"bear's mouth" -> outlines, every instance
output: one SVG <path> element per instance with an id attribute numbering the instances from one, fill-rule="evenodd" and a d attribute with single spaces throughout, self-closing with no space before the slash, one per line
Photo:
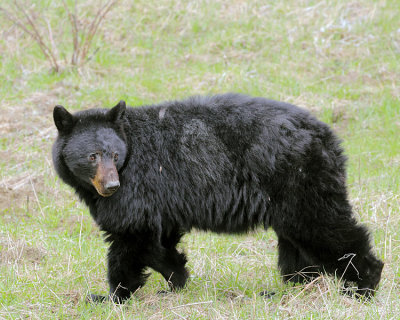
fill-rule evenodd
<path id="1" fill-rule="evenodd" d="M 116 190 L 116 189 L 112 191 L 105 191 L 104 187 L 96 181 L 93 179 L 91 179 L 92 184 L 95 188 L 98 194 L 102 196 L 103 197 L 108 197 L 114 194 Z"/>

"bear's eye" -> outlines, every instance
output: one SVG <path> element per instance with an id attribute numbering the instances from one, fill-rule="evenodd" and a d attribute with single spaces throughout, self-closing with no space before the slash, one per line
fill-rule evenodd
<path id="1" fill-rule="evenodd" d="M 118 161 L 118 153 L 115 153 L 114 156 L 114 160 L 115 162 Z"/>
<path id="2" fill-rule="evenodd" d="M 88 158 L 90 162 L 91 161 L 92 162 L 96 160 L 97 155 L 95 153 L 91 153 L 93 154 L 90 154 Z"/>

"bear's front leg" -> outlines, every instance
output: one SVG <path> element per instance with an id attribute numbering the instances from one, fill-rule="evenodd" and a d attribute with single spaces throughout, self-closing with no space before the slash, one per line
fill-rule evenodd
<path id="1" fill-rule="evenodd" d="M 110 289 L 110 298 L 115 302 L 120 303 L 130 298 L 131 294 L 144 285 L 148 276 L 144 271 L 146 266 L 140 261 L 140 256 L 130 250 L 125 243 L 124 247 L 114 242 L 110 247 L 108 258 L 108 278 Z"/>
<path id="2" fill-rule="evenodd" d="M 109 235 L 106 241 L 111 242 L 108 253 L 108 279 L 110 290 L 109 295 L 106 296 L 91 294 L 87 297 L 90 302 L 102 302 L 107 300 L 111 300 L 117 303 L 121 303 L 130 298 L 131 294 L 144 285 L 148 276 L 144 272 L 146 265 L 143 263 L 144 253 L 142 252 L 144 248 L 140 246 L 140 244 L 129 236 L 123 236 Z"/>

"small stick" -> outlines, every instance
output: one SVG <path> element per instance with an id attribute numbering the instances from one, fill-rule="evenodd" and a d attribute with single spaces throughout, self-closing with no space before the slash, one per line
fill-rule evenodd
<path id="1" fill-rule="evenodd" d="M 41 215 L 42 213 L 43 218 L 45 218 L 45 216 L 39 201 L 34 185 L 31 179 L 29 177 L 29 180 L 31 184 L 34 194 L 35 197 L 37 202 L 40 209 Z"/>
<path id="2" fill-rule="evenodd" d="M 170 310 L 170 311 L 181 319 L 185 319 L 183 320 L 187 319 L 176 312 L 172 310 Z"/>
<path id="3" fill-rule="evenodd" d="M 194 306 L 196 305 L 209 304 L 214 302 L 211 300 L 209 301 L 199 302 L 191 303 L 183 305 L 181 305 L 169 308 L 170 310 L 175 309 L 186 307 Z"/>

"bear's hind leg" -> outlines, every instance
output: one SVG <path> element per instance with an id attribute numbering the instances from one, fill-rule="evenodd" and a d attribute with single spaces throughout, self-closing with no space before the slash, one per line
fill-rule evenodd
<path id="1" fill-rule="evenodd" d="M 161 273 L 173 291 L 178 290 L 184 287 L 189 276 L 189 273 L 185 267 L 187 259 L 184 253 L 178 252 L 176 246 L 179 242 L 183 234 L 179 231 L 175 231 L 162 237 L 162 243 L 160 247 L 155 250 L 153 256 L 149 261 L 150 262 L 149 266 Z"/>
<path id="2" fill-rule="evenodd" d="M 363 296 L 369 297 L 373 296 L 380 280 L 383 264 L 373 253 L 366 228 L 358 223 L 348 215 L 337 219 L 330 225 L 321 219 L 316 220 L 312 223 L 310 222 L 304 230 L 300 237 L 298 233 L 293 232 L 289 235 L 291 240 L 290 243 L 294 243 L 299 250 L 303 257 L 308 257 L 308 260 L 320 266 L 320 270 L 332 275 L 335 275 L 346 283 L 355 282 L 358 287 L 356 293 Z M 293 257 L 297 257 L 292 253 L 292 260 L 286 258 L 286 263 L 296 261 Z M 287 272 L 287 266 L 284 264 L 283 272 Z"/>
<path id="3" fill-rule="evenodd" d="M 349 282 L 355 282 L 357 286 L 356 294 L 368 298 L 374 296 L 376 288 L 377 288 L 380 281 L 384 263 L 376 257 L 369 242 L 369 237 L 365 228 L 360 225 L 355 225 L 353 228 L 352 247 L 348 248 L 346 253 L 340 256 L 336 261 L 331 264 L 327 264 L 327 271 L 332 274 L 334 273 L 339 277 L 344 280 L 346 287 Z M 346 240 L 351 244 L 351 239 Z M 364 243 L 359 243 L 361 239 Z"/>
<path id="4" fill-rule="evenodd" d="M 377 258 L 370 252 L 362 258 L 365 260 L 361 264 L 368 270 L 364 270 L 364 276 L 358 283 L 358 288 L 356 293 L 362 296 L 366 296 L 368 298 L 374 295 L 376 289 L 380 281 L 381 277 L 382 270 L 384 265 L 382 261 Z"/>
<path id="5" fill-rule="evenodd" d="M 383 266 L 383 262 L 378 259 L 373 252 L 368 233 L 366 228 L 352 219 L 343 224 L 339 224 L 330 228 L 334 231 L 335 236 L 334 240 L 328 237 L 326 242 L 326 248 L 317 248 L 314 253 L 319 255 L 326 271 L 331 274 L 335 274 L 346 282 L 355 282 L 358 288 L 356 294 L 369 298 L 373 296 L 380 281 Z"/>
<path id="6" fill-rule="evenodd" d="M 158 272 L 160 272 L 168 283 L 171 290 L 173 291 L 178 290 L 184 287 L 189 276 L 189 274 L 185 266 L 187 261 L 186 256 L 182 253 L 178 252 L 175 248 L 171 248 L 166 250 L 164 248 L 159 251 L 158 257 L 154 257 L 153 262 L 149 266 Z"/>

